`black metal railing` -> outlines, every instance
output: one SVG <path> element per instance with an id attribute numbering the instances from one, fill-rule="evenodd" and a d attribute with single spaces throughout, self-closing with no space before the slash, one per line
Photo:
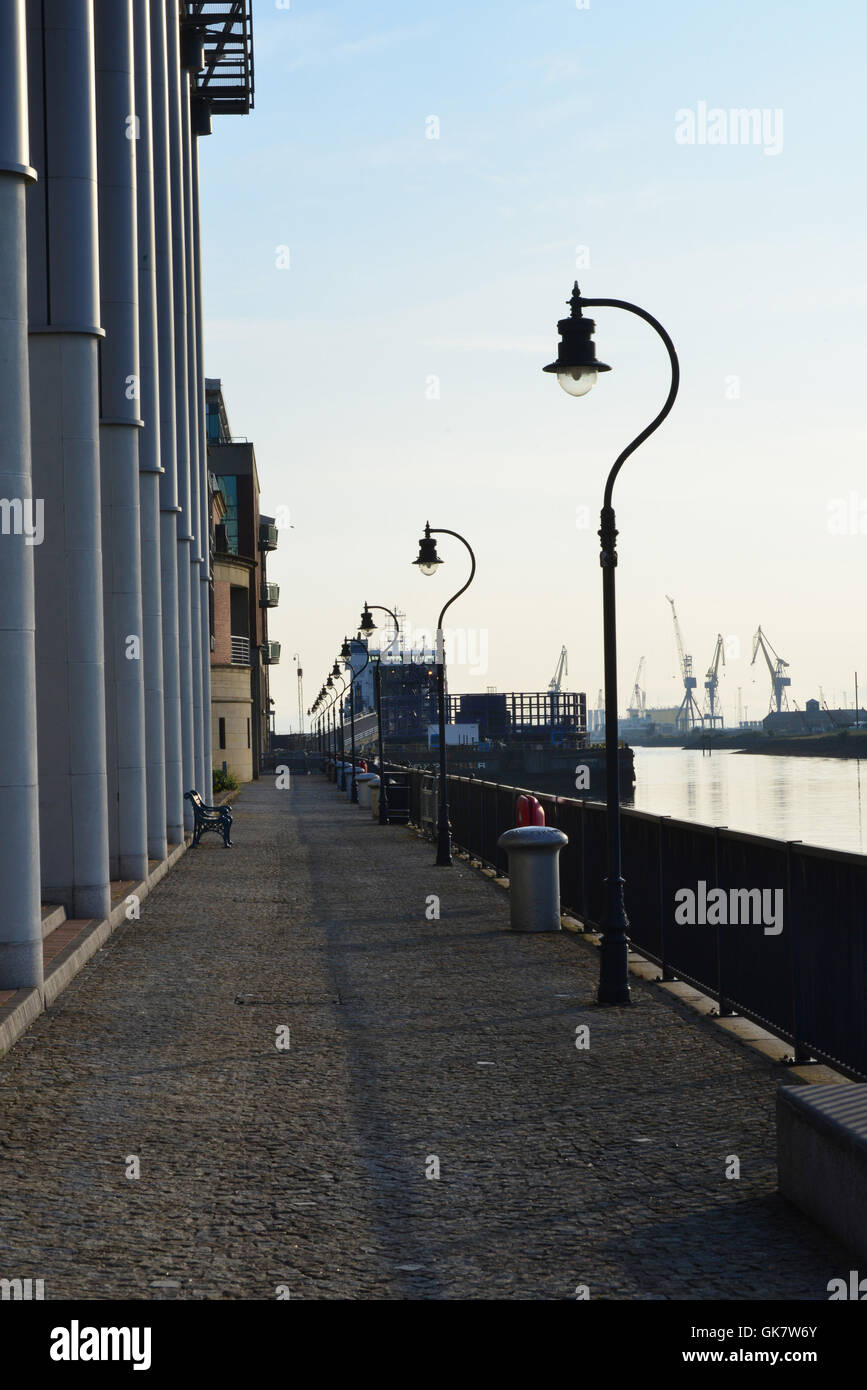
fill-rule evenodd
<path id="1" fill-rule="evenodd" d="M 753 1020 L 793 1045 L 795 1060 L 818 1059 L 855 1078 L 867 1078 L 867 863 L 865 856 L 685 822 L 631 810 L 622 811 L 623 855 L 631 942 L 636 951 L 661 965 L 662 978 L 688 981 L 719 1002 L 720 1014 L 737 1013 Z M 592 928 L 601 926 L 605 864 L 605 806 L 601 803 L 535 793 L 545 810 L 546 823 L 564 830 L 569 840 L 560 857 L 562 907 Z M 503 875 L 508 862 L 497 843 L 500 835 L 516 823 L 515 802 L 524 789 L 459 777 L 449 777 L 449 801 L 454 843 Z M 721 888 L 730 904 L 733 892 L 770 890 L 769 905 L 781 891 L 782 930 L 761 923 L 692 925 L 676 921 L 676 892 L 687 888 L 696 893 L 701 880 L 707 893 Z M 421 803 L 421 770 L 409 772 L 412 819 Z"/>

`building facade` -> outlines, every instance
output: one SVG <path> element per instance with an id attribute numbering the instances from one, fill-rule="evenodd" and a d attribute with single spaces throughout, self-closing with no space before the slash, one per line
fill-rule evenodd
<path id="1" fill-rule="evenodd" d="M 269 639 L 268 614 L 279 603 L 279 587 L 267 579 L 267 556 L 278 544 L 274 518 L 260 514 L 260 490 L 253 444 L 232 438 L 220 380 L 206 379 L 206 411 L 213 520 L 213 609 L 211 657 L 212 766 L 234 773 L 241 783 L 258 777 L 270 748 L 270 667 L 280 661 L 280 643 Z"/>
<path id="2" fill-rule="evenodd" d="M 109 917 L 112 880 L 145 880 L 150 861 L 165 859 L 193 822 L 186 790 L 210 794 L 210 613 L 212 605 L 202 320 L 198 139 L 210 133 L 212 114 L 245 113 L 253 103 L 250 4 L 164 0 L 3 0 L 0 10 L 0 663 L 0 774 L 4 827 L 0 842 L 0 990 L 43 989 L 42 902 L 55 905 L 77 920 Z"/>

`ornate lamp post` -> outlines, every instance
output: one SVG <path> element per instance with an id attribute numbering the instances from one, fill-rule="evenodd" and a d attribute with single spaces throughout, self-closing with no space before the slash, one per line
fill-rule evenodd
<path id="1" fill-rule="evenodd" d="M 446 724 L 445 713 L 446 696 L 445 687 L 445 656 L 443 636 L 443 619 L 449 607 L 470 585 L 474 577 L 476 567 L 475 556 L 469 543 L 459 533 L 443 528 L 431 528 L 426 522 L 425 533 L 419 543 L 419 555 L 413 563 L 418 566 L 423 575 L 432 576 L 443 561 L 438 557 L 434 535 L 445 534 L 457 538 L 466 548 L 471 558 L 471 569 L 469 577 L 465 583 L 448 601 L 440 612 L 436 634 L 436 669 L 439 725 L 440 765 L 440 787 L 438 821 L 438 836 L 436 866 L 451 866 L 452 862 L 448 805 L 447 778 Z"/>
<path id="2" fill-rule="evenodd" d="M 337 712 L 336 707 L 339 702 L 340 718 L 340 750 L 339 761 L 340 771 L 336 778 L 338 787 L 341 791 L 345 789 L 345 768 L 344 705 L 343 698 L 345 694 L 346 682 L 340 670 L 337 660 L 335 661 L 326 683 L 328 689 L 335 690 L 335 680 L 340 680 L 343 688 L 334 696 L 334 707 L 335 751 L 337 744 L 337 733 L 336 722 Z"/>
<path id="3" fill-rule="evenodd" d="M 388 824 L 387 786 L 384 759 L 384 742 L 382 716 L 382 683 L 381 666 L 383 653 L 380 649 L 375 671 L 375 696 L 378 736 L 380 774 L 379 825 Z M 368 639 L 376 628 L 369 605 L 365 602 L 359 626 L 361 631 Z M 388 608 L 381 605 L 372 605 L 374 609 L 387 613 L 395 624 L 395 634 L 385 651 L 389 651 L 399 637 L 400 630 L 397 616 Z"/>
<path id="4" fill-rule="evenodd" d="M 366 659 L 356 672 L 352 666 L 352 658 L 351 647 L 348 639 L 344 638 L 340 654 L 342 659 L 350 665 L 350 708 L 351 730 L 351 754 L 352 764 L 350 798 L 353 803 L 357 803 L 358 797 L 356 777 L 355 746 L 355 682 L 366 668 L 370 661 L 370 652 L 366 651 Z"/>
<path id="5" fill-rule="evenodd" d="M 664 405 L 652 422 L 621 452 L 611 468 L 606 482 L 599 529 L 603 590 L 606 780 L 608 867 L 597 1001 L 601 1004 L 630 1004 L 627 931 L 629 925 L 625 907 L 622 871 L 617 704 L 615 572 L 617 563 L 615 514 L 612 501 L 614 483 L 624 462 L 663 422 L 673 406 L 679 386 L 679 363 L 672 340 L 659 322 L 645 310 L 629 302 L 616 299 L 582 297 L 576 281 L 570 301 L 571 315 L 557 323 L 561 339 L 557 360 L 542 369 L 556 374 L 561 387 L 572 396 L 583 396 L 593 387 L 598 373 L 612 368 L 597 361 L 593 337 L 595 321 L 583 317 L 583 308 L 612 307 L 635 314 L 653 327 L 667 348 L 671 370 L 670 389 Z"/>

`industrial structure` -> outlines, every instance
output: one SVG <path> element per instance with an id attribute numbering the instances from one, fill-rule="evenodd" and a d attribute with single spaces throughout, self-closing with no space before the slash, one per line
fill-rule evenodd
<path id="1" fill-rule="evenodd" d="M 785 673 L 789 663 L 779 657 L 759 626 L 754 636 L 751 665 L 755 663 L 758 652 L 762 652 L 769 670 L 771 681 L 771 691 L 770 710 L 778 714 L 789 708 L 786 690 L 791 684 L 791 679 Z"/>
<path id="2" fill-rule="evenodd" d="M 722 635 L 718 633 L 711 663 L 706 674 L 704 685 L 705 691 L 705 700 L 702 715 L 702 724 L 712 728 L 723 725 L 724 719 L 720 705 L 718 693 L 720 664 L 725 665 L 725 648 Z"/>
<path id="3" fill-rule="evenodd" d="M 634 680 L 630 705 L 628 707 L 629 722 L 639 723 L 647 720 L 646 693 L 641 684 L 646 662 L 644 656 L 641 656 Z"/>
<path id="4" fill-rule="evenodd" d="M 672 615 L 681 674 L 684 690 L 684 695 L 675 722 L 678 732 L 687 732 L 702 722 L 702 716 L 695 697 L 695 691 L 698 679 L 694 676 L 692 656 L 685 652 L 681 631 L 673 597 L 666 595 L 667 600 L 671 605 Z"/>
<path id="5" fill-rule="evenodd" d="M 567 745 L 576 748 L 582 746 L 586 735 L 586 695 L 577 692 L 553 691 L 546 692 L 495 692 L 463 694 L 448 697 L 447 721 L 457 724 L 478 724 L 480 740 L 487 742 L 501 741 L 545 744 L 553 746 Z"/>
<path id="6" fill-rule="evenodd" d="M 211 786 L 210 655 L 211 594 L 210 503 L 206 449 L 197 138 L 210 132 L 212 114 L 248 111 L 254 102 L 250 0 L 228 4 L 146 0 L 5 0 L 0 7 L 0 494 L 0 666 L 3 672 L 0 755 L 4 832 L 0 840 L 0 990 L 31 988 L 43 999 L 42 901 L 75 919 L 108 918 L 112 879 L 145 881 L 151 860 L 165 860 L 192 821 L 186 790 Z"/>

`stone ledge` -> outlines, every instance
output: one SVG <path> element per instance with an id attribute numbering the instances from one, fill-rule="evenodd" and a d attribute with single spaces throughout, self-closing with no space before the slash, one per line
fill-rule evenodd
<path id="1" fill-rule="evenodd" d="M 44 1005 L 38 989 L 33 988 L 16 990 L 11 998 L 0 1009 L 0 1057 L 1 1059 L 44 1009 Z"/>
<path id="2" fill-rule="evenodd" d="M 781 1194 L 814 1222 L 861 1258 L 867 1261 L 867 1203 L 863 1200 L 867 1184 L 867 1084 L 780 1086 L 776 1104 L 779 1190 Z"/>

